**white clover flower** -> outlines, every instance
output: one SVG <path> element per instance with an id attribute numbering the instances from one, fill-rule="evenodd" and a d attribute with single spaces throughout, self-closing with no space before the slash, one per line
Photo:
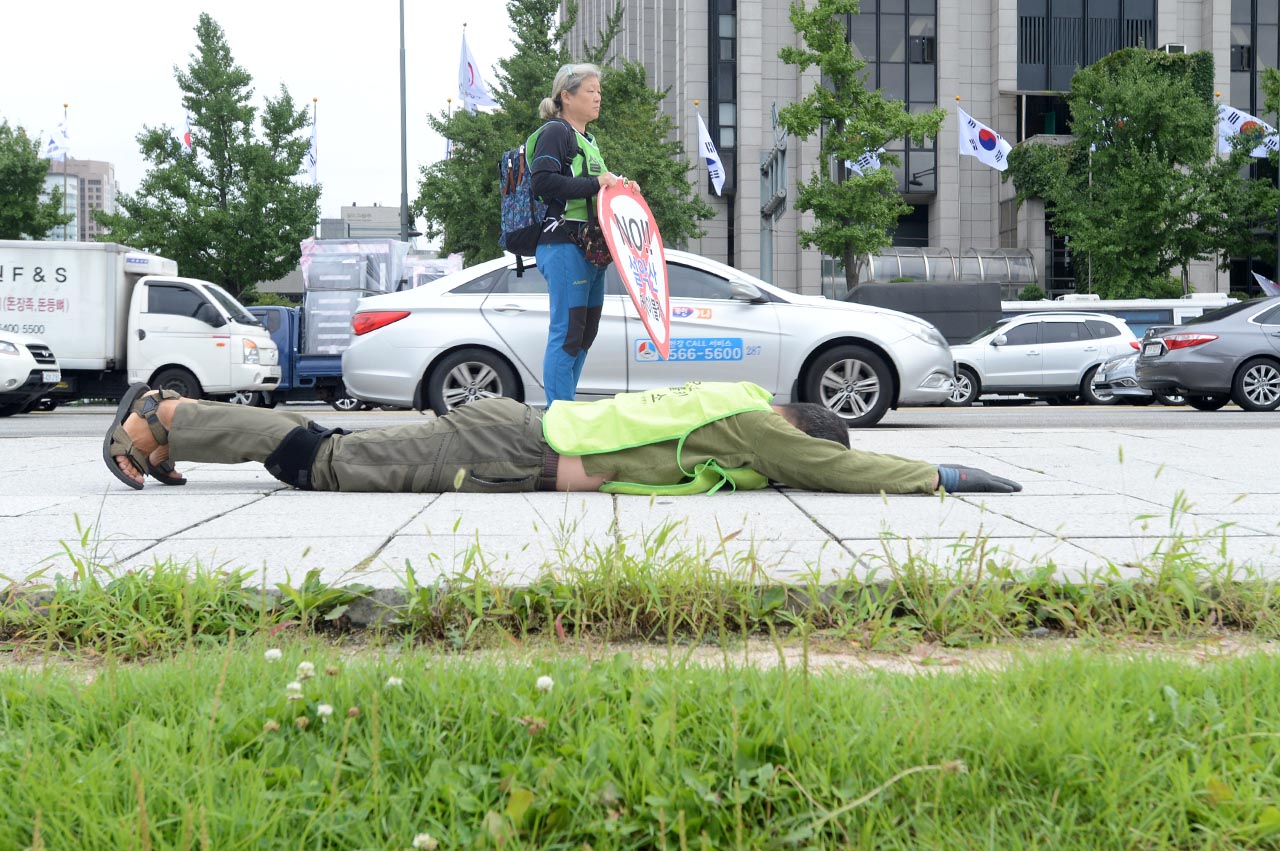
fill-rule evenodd
<path id="1" fill-rule="evenodd" d="M 292 681 L 286 685 L 287 699 L 291 701 L 299 700 L 303 700 L 303 688 L 301 683 L 297 681 Z"/>
<path id="2" fill-rule="evenodd" d="M 303 661 L 298 664 L 296 671 L 296 675 L 299 680 L 305 680 L 315 676 L 315 667 L 313 663 L 308 661 Z"/>
<path id="3" fill-rule="evenodd" d="M 420 833 L 415 836 L 412 842 L 413 849 L 419 849 L 423 851 L 435 851 L 438 847 L 438 841 L 427 833 Z"/>
<path id="4" fill-rule="evenodd" d="M 539 692 L 550 692 L 554 686 L 554 680 L 549 676 L 543 675 L 538 678 L 536 682 L 536 687 Z"/>
<path id="5" fill-rule="evenodd" d="M 385 685 L 388 687 L 393 688 L 399 687 L 403 685 L 403 678 L 396 676 L 389 676 L 386 681 Z"/>
<path id="6" fill-rule="evenodd" d="M 328 717 L 332 716 L 334 710 L 331 704 L 319 704 L 316 708 L 317 716 L 323 721 L 327 720 Z"/>
<path id="7" fill-rule="evenodd" d="M 267 662 L 271 663 L 276 662 L 282 659 L 283 653 L 279 648 L 269 648 L 264 653 L 264 657 Z"/>

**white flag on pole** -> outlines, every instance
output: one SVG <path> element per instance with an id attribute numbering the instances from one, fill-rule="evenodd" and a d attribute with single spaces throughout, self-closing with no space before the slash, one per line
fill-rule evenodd
<path id="1" fill-rule="evenodd" d="M 185 130 L 181 138 L 182 149 L 183 153 L 190 154 L 193 152 L 191 129 L 190 114 L 188 110 L 185 117 Z"/>
<path id="2" fill-rule="evenodd" d="M 1008 169 L 1007 156 L 1013 147 L 993 130 L 970 116 L 961 108 L 957 107 L 959 131 L 959 154 L 975 157 L 985 164 L 1000 171 Z"/>
<path id="3" fill-rule="evenodd" d="M 725 174 L 720 156 L 712 140 L 700 112 L 697 116 L 698 121 L 699 141 L 700 152 L 707 166 L 709 176 L 716 194 L 721 195 Z"/>
<path id="4" fill-rule="evenodd" d="M 69 137 L 65 121 L 59 123 L 57 129 L 50 134 L 41 155 L 42 158 L 58 161 L 64 161 L 70 152 L 70 146 Z"/>
<path id="5" fill-rule="evenodd" d="M 1270 296 L 1276 296 L 1280 295 L 1280 285 L 1254 271 L 1253 275 L 1262 289 L 1265 295 Z"/>
<path id="6" fill-rule="evenodd" d="M 307 154 L 307 161 L 308 169 L 311 179 L 313 185 L 318 182 L 318 169 L 317 117 L 313 109 L 313 119 L 311 129 L 310 147 Z"/>
<path id="7" fill-rule="evenodd" d="M 462 40 L 462 45 L 458 79 L 459 95 L 464 108 L 474 113 L 477 107 L 486 107 L 497 106 L 483 80 L 478 66 L 468 47 L 464 30 Z"/>
<path id="8" fill-rule="evenodd" d="M 1218 110 L 1219 122 L 1218 126 L 1219 150 L 1222 155 L 1231 153 L 1231 137 L 1243 133 L 1261 133 L 1261 138 L 1258 145 L 1251 151 L 1251 156 L 1257 158 L 1266 158 L 1270 152 L 1280 150 L 1280 139 L 1275 128 L 1258 118 L 1235 108 L 1222 104 Z"/>
<path id="9" fill-rule="evenodd" d="M 859 176 L 864 176 L 868 173 L 876 170 L 881 167 L 879 155 L 886 150 L 882 147 L 874 151 L 868 151 L 855 160 L 845 160 L 844 164 L 848 170 Z"/>

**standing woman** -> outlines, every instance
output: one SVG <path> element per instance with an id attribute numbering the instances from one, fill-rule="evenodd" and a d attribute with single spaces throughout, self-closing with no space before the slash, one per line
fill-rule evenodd
<path id="1" fill-rule="evenodd" d="M 596 219 L 596 196 L 601 188 L 612 187 L 621 180 L 607 169 L 592 136 L 585 131 L 588 124 L 599 116 L 601 101 L 600 72 L 596 65 L 564 64 L 555 75 L 551 96 L 540 101 L 539 116 L 547 122 L 538 133 L 529 160 L 533 194 L 548 202 L 546 223 L 535 252 L 538 267 L 547 282 L 550 296 L 549 334 L 544 360 L 543 377 L 548 407 L 556 400 L 573 400 L 589 347 L 597 335 L 604 298 L 604 268 L 590 262 L 579 244 L 581 232 Z"/>

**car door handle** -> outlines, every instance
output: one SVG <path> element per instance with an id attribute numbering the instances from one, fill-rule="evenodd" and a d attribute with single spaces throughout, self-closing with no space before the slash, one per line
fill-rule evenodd
<path id="1" fill-rule="evenodd" d="M 520 305 L 509 304 L 495 308 L 495 312 L 507 314 L 517 314 L 525 312 L 528 309 Z"/>
<path id="2" fill-rule="evenodd" d="M 143 329 L 137 329 L 137 335 L 139 340 L 144 340 L 146 337 L 146 331 Z"/>

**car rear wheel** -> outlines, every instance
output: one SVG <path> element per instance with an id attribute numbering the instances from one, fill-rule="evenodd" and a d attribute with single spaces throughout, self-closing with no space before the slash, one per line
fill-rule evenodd
<path id="1" fill-rule="evenodd" d="M 227 401 L 233 404 L 237 404 L 247 406 L 258 406 L 260 403 L 260 394 L 255 391 L 239 391 L 230 395 Z"/>
<path id="2" fill-rule="evenodd" d="M 1227 396 L 1223 395 L 1207 395 L 1196 396 L 1190 395 L 1186 397 L 1187 404 L 1196 409 L 1202 411 L 1215 411 L 1220 409 L 1226 405 L 1229 400 Z"/>
<path id="3" fill-rule="evenodd" d="M 1280 406 L 1280 371 L 1275 362 L 1267 358 L 1260 357 L 1247 360 L 1237 372 L 1233 380 L 1231 398 L 1238 406 L 1247 411 L 1271 411 Z"/>
<path id="4" fill-rule="evenodd" d="M 1086 372 L 1080 386 L 1080 396 L 1085 403 L 1096 405 L 1113 405 L 1116 401 L 1115 394 L 1110 390 L 1094 387 L 1093 381 L 1100 367 L 1096 364 Z"/>
<path id="5" fill-rule="evenodd" d="M 1186 397 L 1180 394 L 1175 394 L 1162 391 L 1154 391 L 1153 395 L 1156 401 L 1163 405 L 1170 406 L 1179 406 L 1186 405 L 1187 401 Z"/>
<path id="6" fill-rule="evenodd" d="M 945 404 L 948 406 L 963 407 L 971 406 L 977 399 L 980 394 L 980 382 L 976 374 L 970 368 L 962 366 L 957 368 L 953 391 Z"/>
<path id="7" fill-rule="evenodd" d="M 469 348 L 457 351 L 445 357 L 431 372 L 427 380 L 427 402 L 436 414 L 443 416 L 455 407 L 483 398 L 507 397 L 520 400 L 521 392 L 515 372 L 504 360 L 494 353 L 480 349 Z"/>
<path id="8" fill-rule="evenodd" d="M 186 398 L 197 399 L 203 398 L 203 390 L 199 382 L 194 375 L 184 368 L 169 368 L 158 373 L 150 384 L 151 389 L 162 390 L 171 390 Z"/>
<path id="9" fill-rule="evenodd" d="M 851 428 L 873 426 L 886 414 L 893 392 L 894 375 L 880 356 L 864 346 L 838 346 L 821 354 L 812 363 L 805 376 L 803 383 L 806 401 L 820 404 L 841 416 Z"/>

